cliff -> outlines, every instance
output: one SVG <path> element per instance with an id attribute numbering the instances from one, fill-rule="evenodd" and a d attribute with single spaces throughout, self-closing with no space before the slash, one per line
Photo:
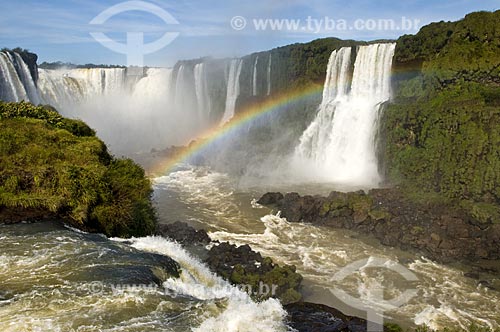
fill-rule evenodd
<path id="1" fill-rule="evenodd" d="M 415 35 L 405 35 L 398 39 L 394 61 L 393 100 L 387 105 L 380 121 L 380 156 L 389 184 L 398 184 L 412 192 L 437 193 L 440 197 L 454 200 L 478 219 L 486 223 L 500 220 L 499 208 L 500 202 L 500 19 L 500 11 L 471 13 L 458 22 L 438 22 L 424 27 Z"/>

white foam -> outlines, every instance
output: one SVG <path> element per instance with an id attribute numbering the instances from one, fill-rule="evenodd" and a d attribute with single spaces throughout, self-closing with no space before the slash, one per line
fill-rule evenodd
<path id="1" fill-rule="evenodd" d="M 398 297 L 409 286 L 418 290 L 418 296 L 400 308 L 386 312 L 407 324 L 414 322 L 446 326 L 450 324 L 461 324 L 466 326 L 473 321 L 495 327 L 499 327 L 500 298 L 499 293 L 477 285 L 477 281 L 464 277 L 460 270 L 435 263 L 424 258 L 416 260 L 407 267 L 417 275 L 419 281 L 408 286 L 398 275 L 392 275 L 388 269 L 365 270 L 341 281 L 332 281 L 332 276 L 345 266 L 353 262 L 373 256 L 395 261 L 401 257 L 408 258 L 418 258 L 391 248 L 370 244 L 352 237 L 351 232 L 304 223 L 292 223 L 277 215 L 268 214 L 259 219 L 258 215 L 250 216 L 240 206 L 249 205 L 247 196 L 242 200 L 234 194 L 236 181 L 224 174 L 213 172 L 204 168 L 193 168 L 158 179 L 157 190 L 165 189 L 176 193 L 181 201 L 189 203 L 193 215 L 198 216 L 200 211 L 210 210 L 198 220 L 216 231 L 208 232 L 212 239 L 240 245 L 248 244 L 255 250 L 281 264 L 293 264 L 306 280 L 308 285 L 325 289 L 336 287 L 343 289 L 354 297 L 361 298 L 366 304 L 378 306 L 376 296 L 369 291 L 375 287 L 383 285 L 388 299 Z M 239 207 L 237 212 L 227 208 L 228 205 Z M 256 210 L 248 209 L 250 214 Z M 333 298 L 331 305 L 335 306 Z"/>
<path id="2" fill-rule="evenodd" d="M 155 236 L 155 237 L 132 238 L 132 247 L 137 249 L 166 255 L 177 261 L 182 267 L 181 279 L 170 279 L 165 282 L 164 286 L 180 293 L 204 300 L 227 299 L 227 307 L 221 312 L 209 317 L 198 327 L 193 331 L 226 331 L 230 332 L 259 331 L 287 331 L 284 322 L 285 312 L 278 300 L 271 299 L 258 303 L 254 302 L 246 293 L 231 285 L 213 273 L 202 263 L 183 249 L 180 245 L 164 238 Z"/>

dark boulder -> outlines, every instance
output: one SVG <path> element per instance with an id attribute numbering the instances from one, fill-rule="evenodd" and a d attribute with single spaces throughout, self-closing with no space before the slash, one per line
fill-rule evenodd
<path id="1" fill-rule="evenodd" d="M 259 253 L 252 250 L 249 245 L 237 246 L 224 242 L 211 248 L 205 261 L 212 271 L 213 271 L 235 285 L 239 285 L 251 295 L 255 300 L 262 300 L 272 297 L 278 298 L 284 304 L 295 302 L 301 299 L 299 288 L 302 280 L 302 276 L 296 272 L 295 266 L 284 265 L 280 266 L 274 263 L 271 258 L 264 257 Z"/>
<path id="2" fill-rule="evenodd" d="M 170 224 L 159 224 L 157 227 L 156 233 L 161 236 L 166 237 L 185 245 L 197 245 L 199 244 L 204 245 L 209 244 L 211 240 L 206 231 L 202 230 L 197 230 L 190 226 L 186 223 L 177 221 L 177 222 Z"/>
<path id="3" fill-rule="evenodd" d="M 288 325 L 292 328 L 300 332 L 343 332 L 352 331 L 359 332 L 367 330 L 367 324 L 366 320 L 359 318 L 345 315 L 341 312 L 325 305 L 303 302 L 294 303 L 286 305 L 285 308 L 288 314 Z"/>
<path id="4" fill-rule="evenodd" d="M 265 194 L 257 201 L 258 204 L 265 205 L 275 205 L 281 202 L 281 201 L 284 197 L 283 196 L 280 192 L 269 192 Z"/>

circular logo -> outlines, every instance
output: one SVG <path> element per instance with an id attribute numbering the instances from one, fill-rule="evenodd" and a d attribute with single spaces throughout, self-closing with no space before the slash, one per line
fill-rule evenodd
<path id="1" fill-rule="evenodd" d="M 234 16 L 231 20 L 230 24 L 233 29 L 238 31 L 242 30 L 246 27 L 247 23 L 246 19 L 244 17 L 240 16 Z"/>

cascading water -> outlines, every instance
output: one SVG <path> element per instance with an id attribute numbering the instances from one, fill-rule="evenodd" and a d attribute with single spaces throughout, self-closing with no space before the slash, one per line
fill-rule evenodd
<path id="1" fill-rule="evenodd" d="M 354 66 L 351 89 L 348 93 L 350 57 L 350 48 L 343 48 L 332 53 L 327 70 L 327 74 L 323 94 L 323 99 L 316 117 L 309 127 L 305 130 L 295 151 L 294 160 L 306 174 L 313 174 L 317 179 L 357 186 L 377 186 L 380 181 L 377 164 L 374 139 L 378 114 L 381 104 L 390 98 L 390 73 L 395 44 L 386 43 L 369 45 L 359 47 Z"/>
<path id="2" fill-rule="evenodd" d="M 272 59 L 272 55 L 270 52 L 269 56 L 269 60 L 267 70 L 267 95 L 270 95 L 271 93 L 271 71 Z"/>
<path id="3" fill-rule="evenodd" d="M 201 62 L 203 63 L 196 64 L 194 68 L 194 74 L 195 88 L 197 103 L 198 114 L 202 123 L 211 113 L 211 104 L 210 97 L 208 91 L 207 73 L 206 72 L 205 63 Z"/>
<path id="4" fill-rule="evenodd" d="M 234 115 L 236 104 L 237 99 L 240 93 L 240 86 L 239 79 L 242 67 L 243 61 L 240 59 L 232 59 L 230 65 L 229 74 L 228 79 L 226 100 L 224 113 L 220 123 L 223 124 L 230 120 Z"/>
<path id="5" fill-rule="evenodd" d="M 254 62 L 253 69 L 253 81 L 252 88 L 253 86 L 252 92 L 253 96 L 256 96 L 257 94 L 257 66 L 259 58 L 259 56 L 257 55 Z"/>
<path id="6" fill-rule="evenodd" d="M 148 100 L 161 98 L 166 99 L 169 97 L 167 92 L 171 90 L 172 74 L 173 70 L 170 68 L 147 68 L 146 76 L 139 80 L 134 87 L 132 95 L 137 98 L 143 98 Z"/>
<path id="7" fill-rule="evenodd" d="M 132 77 L 126 76 L 126 68 L 102 68 L 80 69 L 61 69 L 54 70 L 39 69 L 38 90 L 41 99 L 44 103 L 52 105 L 58 108 L 63 112 L 68 108 L 74 107 L 77 104 L 87 100 L 91 100 L 97 97 L 117 95 L 126 90 L 127 82 Z"/>
<path id="8" fill-rule="evenodd" d="M 22 83 L 25 88 L 29 100 L 35 104 L 38 104 L 40 101 L 36 85 L 31 75 L 28 65 L 26 64 L 18 53 L 14 53 L 13 58 L 14 56 L 14 62 L 18 67 L 18 71 L 19 77 Z"/>
<path id="9" fill-rule="evenodd" d="M 0 52 L 0 99 L 6 101 L 19 101 L 24 100 L 29 101 L 31 97 L 35 103 L 38 99 L 35 88 L 35 84 L 32 78 L 28 67 L 19 55 L 16 52 L 13 57 L 10 52 Z"/>

